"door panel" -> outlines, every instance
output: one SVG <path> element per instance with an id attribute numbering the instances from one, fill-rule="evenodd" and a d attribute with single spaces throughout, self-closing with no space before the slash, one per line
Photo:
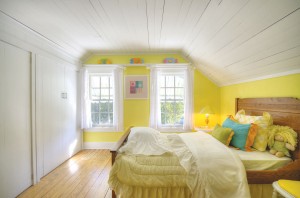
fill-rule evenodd
<path id="1" fill-rule="evenodd" d="M 0 197 L 15 197 L 27 188 L 32 185 L 32 163 L 31 140 L 31 79 L 30 77 L 31 65 L 30 61 L 31 57 L 30 53 L 0 41 L 0 91 L 1 95 L 0 100 L 0 157 Z"/>

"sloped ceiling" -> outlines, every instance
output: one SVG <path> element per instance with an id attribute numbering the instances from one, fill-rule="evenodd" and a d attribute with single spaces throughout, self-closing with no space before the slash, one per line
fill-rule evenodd
<path id="1" fill-rule="evenodd" d="M 294 0 L 21 0 L 0 0 L 0 11 L 4 14 L 19 22 L 73 56 L 83 61 L 92 54 L 153 53 L 175 52 L 180 53 L 190 61 L 209 78 L 220 86 L 270 77 L 296 73 L 300 73 L 300 0 Z"/>

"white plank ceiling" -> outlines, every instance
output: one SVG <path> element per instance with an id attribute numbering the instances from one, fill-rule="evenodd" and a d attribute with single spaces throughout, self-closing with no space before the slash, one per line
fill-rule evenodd
<path id="1" fill-rule="evenodd" d="M 0 0 L 0 12 L 24 25 L 50 42 L 68 53 L 72 56 L 83 61 L 92 54 L 167 53 L 173 52 L 180 53 L 190 61 L 209 78 L 220 86 L 295 73 L 300 73 L 300 0 L 295 0 L 21 0 Z"/>

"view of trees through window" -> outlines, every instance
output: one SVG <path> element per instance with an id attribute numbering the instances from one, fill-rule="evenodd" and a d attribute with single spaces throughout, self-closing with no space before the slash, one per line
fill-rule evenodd
<path id="1" fill-rule="evenodd" d="M 159 80 L 160 88 L 160 93 L 161 115 L 161 122 L 162 126 L 174 127 L 178 127 L 183 125 L 184 119 L 184 79 L 183 75 L 161 75 Z"/>
<path id="2" fill-rule="evenodd" d="M 108 75 L 91 75 L 90 78 L 90 88 L 91 110 L 91 115 L 92 123 L 93 127 L 102 126 L 112 126 L 113 124 L 113 89 L 112 76 Z"/>

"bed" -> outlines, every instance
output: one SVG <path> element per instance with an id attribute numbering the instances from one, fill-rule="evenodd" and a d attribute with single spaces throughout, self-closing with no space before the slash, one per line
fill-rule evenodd
<path id="1" fill-rule="evenodd" d="M 238 112 L 239 110 L 244 109 L 248 115 L 260 115 L 266 111 L 270 113 L 273 119 L 274 124 L 288 126 L 292 127 L 298 134 L 298 145 L 296 149 L 292 154 L 292 158 L 283 158 L 279 160 L 273 157 L 273 158 L 267 153 L 270 158 L 266 158 L 260 152 L 259 154 L 261 159 L 264 159 L 264 163 L 263 168 L 259 167 L 255 167 L 256 161 L 259 157 L 253 153 L 249 156 L 245 156 L 243 152 L 239 151 L 234 151 L 241 158 L 246 169 L 246 177 L 250 187 L 250 189 L 255 188 L 261 189 L 261 197 L 264 197 L 263 189 L 266 187 L 270 190 L 271 188 L 269 184 L 279 179 L 287 179 L 300 180 L 300 154 L 299 150 L 300 138 L 299 131 L 300 133 L 300 101 L 295 98 L 245 98 L 243 99 L 236 99 L 236 107 L 235 111 Z M 112 163 L 114 164 L 115 160 L 124 159 L 129 163 L 138 163 L 139 168 L 135 168 L 135 171 L 144 171 L 140 164 L 149 165 L 158 165 L 167 167 L 164 173 L 174 176 L 173 180 L 177 182 L 173 187 L 167 196 L 172 197 L 172 193 L 179 194 L 183 197 L 191 197 L 191 189 L 184 183 L 188 182 L 184 178 L 186 173 L 185 169 L 180 165 L 174 168 L 168 167 L 169 163 L 181 164 L 180 162 L 176 161 L 177 157 L 166 153 L 164 156 L 167 160 L 160 160 L 160 156 L 156 156 L 153 163 L 148 157 L 142 156 L 133 156 L 121 154 L 116 158 L 118 149 L 117 147 L 116 149 L 112 150 Z M 145 184 L 141 185 L 141 182 L 136 185 L 141 187 L 140 192 L 143 192 L 143 185 L 147 185 L 147 179 L 142 179 Z M 165 181 L 159 185 L 166 188 L 168 181 Z M 131 130 L 128 130 L 123 137 L 125 141 L 130 131 Z M 160 183 L 161 179 L 153 178 L 157 179 L 155 183 Z M 130 172 L 130 168 L 124 171 Z M 159 197 L 156 193 L 153 197 Z M 123 164 L 120 167 L 128 166 Z M 205 141 L 214 141 L 209 139 L 208 139 Z M 115 193 L 113 191 L 113 197 L 115 197 Z M 130 176 L 126 174 L 125 178 Z M 199 136 L 203 136 L 204 132 Z M 148 192 L 148 196 L 152 193 Z M 164 161 L 165 164 L 160 164 Z M 201 181 L 197 181 L 196 182 L 201 183 Z M 164 195 L 160 197 L 167 197 Z M 241 180 L 243 178 L 237 178 Z M 114 189 L 111 184 L 112 189 Z"/>

